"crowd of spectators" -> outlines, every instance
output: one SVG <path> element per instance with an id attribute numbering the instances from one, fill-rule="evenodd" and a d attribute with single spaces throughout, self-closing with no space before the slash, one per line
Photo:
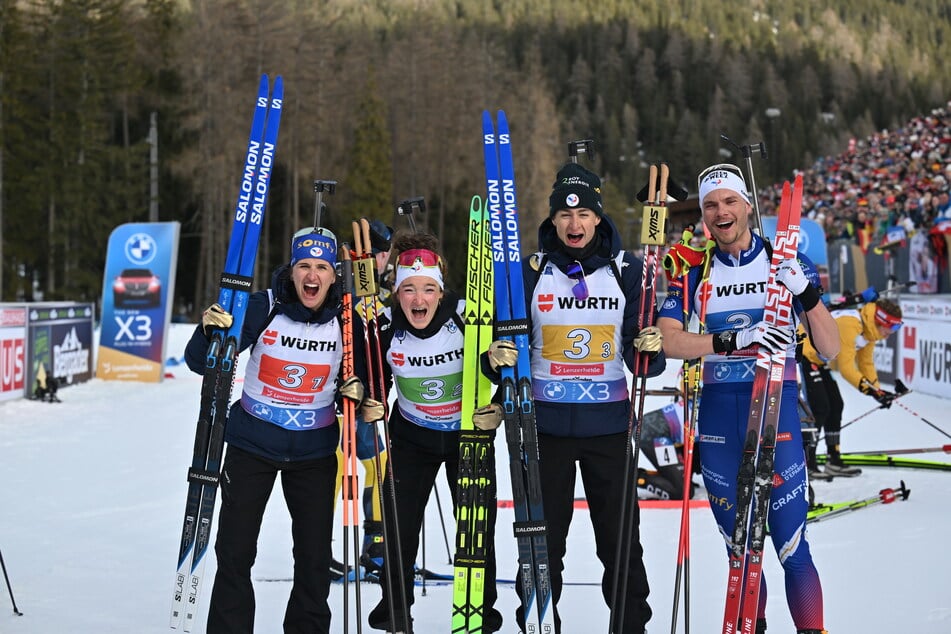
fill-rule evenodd
<path id="1" fill-rule="evenodd" d="M 828 240 L 853 239 L 865 250 L 885 242 L 892 227 L 902 227 L 908 235 L 915 231 L 929 232 L 937 224 L 951 219 L 951 101 L 946 107 L 933 109 L 930 114 L 916 117 L 898 129 L 881 131 L 863 140 L 852 140 L 847 151 L 837 156 L 822 157 L 804 172 L 803 216 L 814 220 L 824 227 Z M 781 183 L 760 192 L 762 214 L 772 214 L 780 199 Z"/>

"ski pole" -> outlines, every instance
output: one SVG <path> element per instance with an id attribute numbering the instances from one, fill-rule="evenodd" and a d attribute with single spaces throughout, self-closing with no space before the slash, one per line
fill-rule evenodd
<path id="1" fill-rule="evenodd" d="M 398 214 L 407 218 L 411 229 L 414 234 L 418 232 L 414 215 L 417 211 L 421 214 L 425 212 L 426 208 L 424 197 L 415 197 L 401 202 L 397 207 Z"/>
<path id="2" fill-rule="evenodd" d="M 18 616 L 22 616 L 22 612 L 19 611 L 15 601 L 11 585 L 2 555 L 2 551 L 0 551 L 0 568 L 2 568 L 3 573 L 6 584 L 13 608 L 14 614 Z"/>
<path id="3" fill-rule="evenodd" d="M 694 437 L 697 424 L 697 416 L 699 407 L 700 379 L 702 375 L 703 359 L 701 358 L 695 363 L 684 362 L 683 392 L 684 396 L 684 481 L 681 512 L 681 520 L 671 626 L 671 634 L 676 634 L 681 583 L 684 588 L 684 618 L 685 634 L 690 634 L 690 595 L 689 572 L 690 546 L 690 505 L 694 451 Z M 708 250 L 703 262 L 703 272 L 700 277 L 701 300 L 698 312 L 699 327 L 698 334 L 704 334 L 707 302 L 709 295 L 709 271 L 712 259 Z M 684 311 L 683 322 L 685 331 L 689 322 L 689 307 L 687 301 L 689 294 L 689 269 L 685 269 L 682 276 L 683 282 Z M 691 381 L 690 368 L 694 368 Z"/>
<path id="4" fill-rule="evenodd" d="M 930 426 L 945 436 L 951 439 L 951 434 L 950 434 L 922 416 L 922 415 L 915 411 L 911 409 L 903 403 L 899 402 L 897 397 L 894 402 L 897 402 L 899 406 L 906 410 L 908 412 L 920 419 L 921 421 Z"/>
<path id="5" fill-rule="evenodd" d="M 839 515 L 847 513 L 876 504 L 889 504 L 899 499 L 903 501 L 908 499 L 911 490 L 906 487 L 905 483 L 902 479 L 898 488 L 885 488 L 879 491 L 878 495 L 861 500 L 839 507 L 834 508 L 824 513 L 817 515 L 810 519 L 807 523 L 815 523 L 823 521 Z"/>
<path id="6" fill-rule="evenodd" d="M 882 406 L 877 406 L 860 415 L 845 423 L 841 425 L 840 430 L 845 428 L 853 424 L 875 412 L 881 409 L 883 409 Z M 822 439 L 826 436 L 823 434 L 817 441 Z"/>
<path id="7" fill-rule="evenodd" d="M 595 156 L 594 143 L 594 139 L 585 139 L 568 142 L 568 150 L 569 158 L 572 163 L 578 163 L 578 154 L 587 154 L 593 161 Z"/>
<path id="8" fill-rule="evenodd" d="M 349 399 L 343 398 L 343 455 L 344 465 L 342 477 L 341 492 L 343 497 L 344 585 L 344 634 L 349 632 L 349 539 L 348 527 L 352 533 L 355 570 L 359 569 L 359 520 L 358 488 L 356 462 L 356 404 Z M 349 245 L 344 243 L 339 250 L 343 283 L 342 309 L 343 345 L 344 350 L 342 362 L 343 377 L 354 376 L 354 346 L 352 301 L 353 287 L 353 271 Z M 355 585 L 356 630 L 358 634 L 362 631 L 361 598 L 360 575 L 355 574 Z"/>
<path id="9" fill-rule="evenodd" d="M 322 196 L 325 191 L 329 194 L 334 194 L 336 189 L 337 181 L 327 180 L 314 180 L 315 204 L 313 226 L 315 230 L 321 226 L 322 214 L 327 208 L 326 204 L 322 200 Z"/>
<path id="10" fill-rule="evenodd" d="M 683 488 L 680 526 L 671 623 L 671 634 L 676 634 L 680 597 L 681 583 L 689 567 L 689 508 L 690 488 L 693 452 L 693 419 L 691 415 L 690 402 L 691 373 L 694 365 L 686 358 L 683 363 L 683 381 L 682 386 L 684 413 L 683 443 L 684 461 Z M 683 314 L 682 321 L 684 330 L 687 330 L 689 322 L 689 309 L 687 299 L 689 295 L 689 267 L 682 272 L 683 296 Z M 689 633 L 689 602 L 686 594 L 688 590 L 685 583 L 685 632 Z M 688 242 L 690 238 L 684 237 L 684 241 Z"/>
<path id="11" fill-rule="evenodd" d="M 752 164 L 752 154 L 757 151 L 763 159 L 767 159 L 767 151 L 765 142 L 761 141 L 755 144 L 748 144 L 741 146 L 725 135 L 721 133 L 720 138 L 729 144 L 735 149 L 740 152 L 745 160 L 746 164 L 749 181 L 750 194 L 753 204 L 755 227 L 760 236 L 763 236 L 763 231 L 757 191 Z"/>
<path id="12" fill-rule="evenodd" d="M 383 564 L 384 582 L 391 591 L 398 589 L 403 614 L 408 615 L 408 605 L 403 581 L 405 573 L 403 562 L 395 487 L 394 462 L 388 450 L 391 445 L 389 429 L 389 402 L 386 389 L 383 356 L 381 346 L 381 333 L 378 302 L 379 288 L 371 244 L 369 220 L 362 218 L 359 222 L 353 221 L 354 241 L 357 255 L 354 284 L 356 295 L 361 298 L 362 319 L 365 324 L 365 337 L 370 396 L 383 404 L 384 410 L 383 422 L 384 444 L 388 454 L 385 467 L 391 485 L 388 498 L 393 527 L 384 509 L 384 477 L 379 438 L 374 426 L 374 460 L 379 495 L 384 545 L 384 560 L 395 553 L 396 566 Z M 396 626 L 395 603 L 389 600 L 389 614 L 391 622 Z M 394 572 L 399 585 L 394 587 Z M 372 325 L 373 338 L 369 337 Z M 356 283 L 359 278 L 359 289 Z"/>
<path id="13" fill-rule="evenodd" d="M 880 405 L 875 407 L 856 417 L 848 422 L 841 425 L 840 430 L 856 422 L 881 409 L 886 409 L 886 406 Z M 913 391 L 909 390 L 908 391 L 898 394 L 892 402 L 897 402 L 901 398 L 912 392 Z M 823 435 L 819 440 L 825 437 Z M 915 414 L 915 412 L 911 412 L 911 413 Z"/>
<path id="14" fill-rule="evenodd" d="M 935 447 L 919 448 L 893 449 L 872 451 L 852 452 L 845 452 L 840 455 L 844 456 L 851 455 L 899 455 L 908 454 L 931 453 L 941 452 L 946 453 L 951 453 L 951 444 L 944 445 Z"/>
<path id="15" fill-rule="evenodd" d="M 883 405 L 878 405 L 860 415 L 845 423 L 840 426 L 840 430 L 853 424 L 875 412 L 882 409 L 886 409 Z M 825 436 L 825 433 L 816 441 L 822 440 Z M 895 400 L 899 398 L 904 395 L 899 395 Z"/>
<path id="16" fill-rule="evenodd" d="M 619 536 L 615 557 L 615 568 L 613 578 L 613 599 L 610 603 L 609 633 L 623 629 L 629 563 L 635 511 L 637 507 L 636 477 L 639 454 L 639 441 L 646 397 L 646 384 L 650 357 L 649 353 L 638 353 L 635 350 L 624 474 L 624 493 L 621 500 Z M 663 162 L 659 167 L 652 164 L 649 171 L 648 200 L 644 205 L 641 232 L 641 244 L 645 246 L 644 264 L 642 274 L 638 331 L 650 326 L 656 303 L 655 281 L 657 274 L 661 247 L 665 245 L 667 210 L 666 206 L 669 166 Z M 623 580 L 620 572 L 624 568 Z"/>
<path id="17" fill-rule="evenodd" d="M 451 565 L 453 564 L 451 551 L 448 538 L 448 535 L 444 518 L 439 494 L 438 487 L 434 487 L 434 490 L 438 513 L 440 518 L 440 522 L 447 554 L 447 564 Z"/>

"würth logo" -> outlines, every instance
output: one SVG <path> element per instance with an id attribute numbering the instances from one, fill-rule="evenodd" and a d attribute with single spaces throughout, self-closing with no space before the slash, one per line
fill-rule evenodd
<path id="1" fill-rule="evenodd" d="M 538 305 L 539 311 L 544 313 L 549 312 L 553 309 L 554 305 L 554 294 L 539 294 L 538 299 Z"/>

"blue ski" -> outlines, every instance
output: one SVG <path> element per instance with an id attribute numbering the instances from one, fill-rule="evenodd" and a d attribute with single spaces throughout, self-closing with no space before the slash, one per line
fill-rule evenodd
<path id="1" fill-rule="evenodd" d="M 283 101 L 283 79 L 277 77 L 269 100 L 269 78 L 264 74 L 260 81 L 226 260 L 220 280 L 218 303 L 234 317 L 229 329 L 217 329 L 212 333 L 206 358 L 192 463 L 188 473 L 188 492 L 173 592 L 170 626 L 189 632 L 194 624 L 206 555 L 211 538 L 211 529 L 224 444 L 224 431 L 231 395 L 244 318 L 253 280 L 254 267 L 276 149 Z"/>
<path id="2" fill-rule="evenodd" d="M 497 135 L 490 113 L 486 110 L 483 114 L 483 139 L 496 294 L 496 332 L 502 339 L 514 340 L 519 352 L 517 366 L 501 368 L 501 387 L 515 511 L 514 531 L 518 545 L 518 558 L 526 634 L 548 634 L 554 632 L 546 528 L 540 484 L 538 447 L 531 382 L 529 334 L 521 258 L 514 169 L 508 124 L 504 111 L 499 111 Z"/>

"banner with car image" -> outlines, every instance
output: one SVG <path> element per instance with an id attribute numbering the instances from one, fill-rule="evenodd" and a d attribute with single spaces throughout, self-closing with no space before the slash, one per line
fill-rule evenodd
<path id="1" fill-rule="evenodd" d="M 162 380 L 166 338 L 174 297 L 174 287 L 180 226 L 177 221 L 156 223 L 132 223 L 119 226 L 112 233 L 109 240 L 104 277 L 99 348 L 96 377 L 108 380 L 127 380 L 157 382 Z"/>

